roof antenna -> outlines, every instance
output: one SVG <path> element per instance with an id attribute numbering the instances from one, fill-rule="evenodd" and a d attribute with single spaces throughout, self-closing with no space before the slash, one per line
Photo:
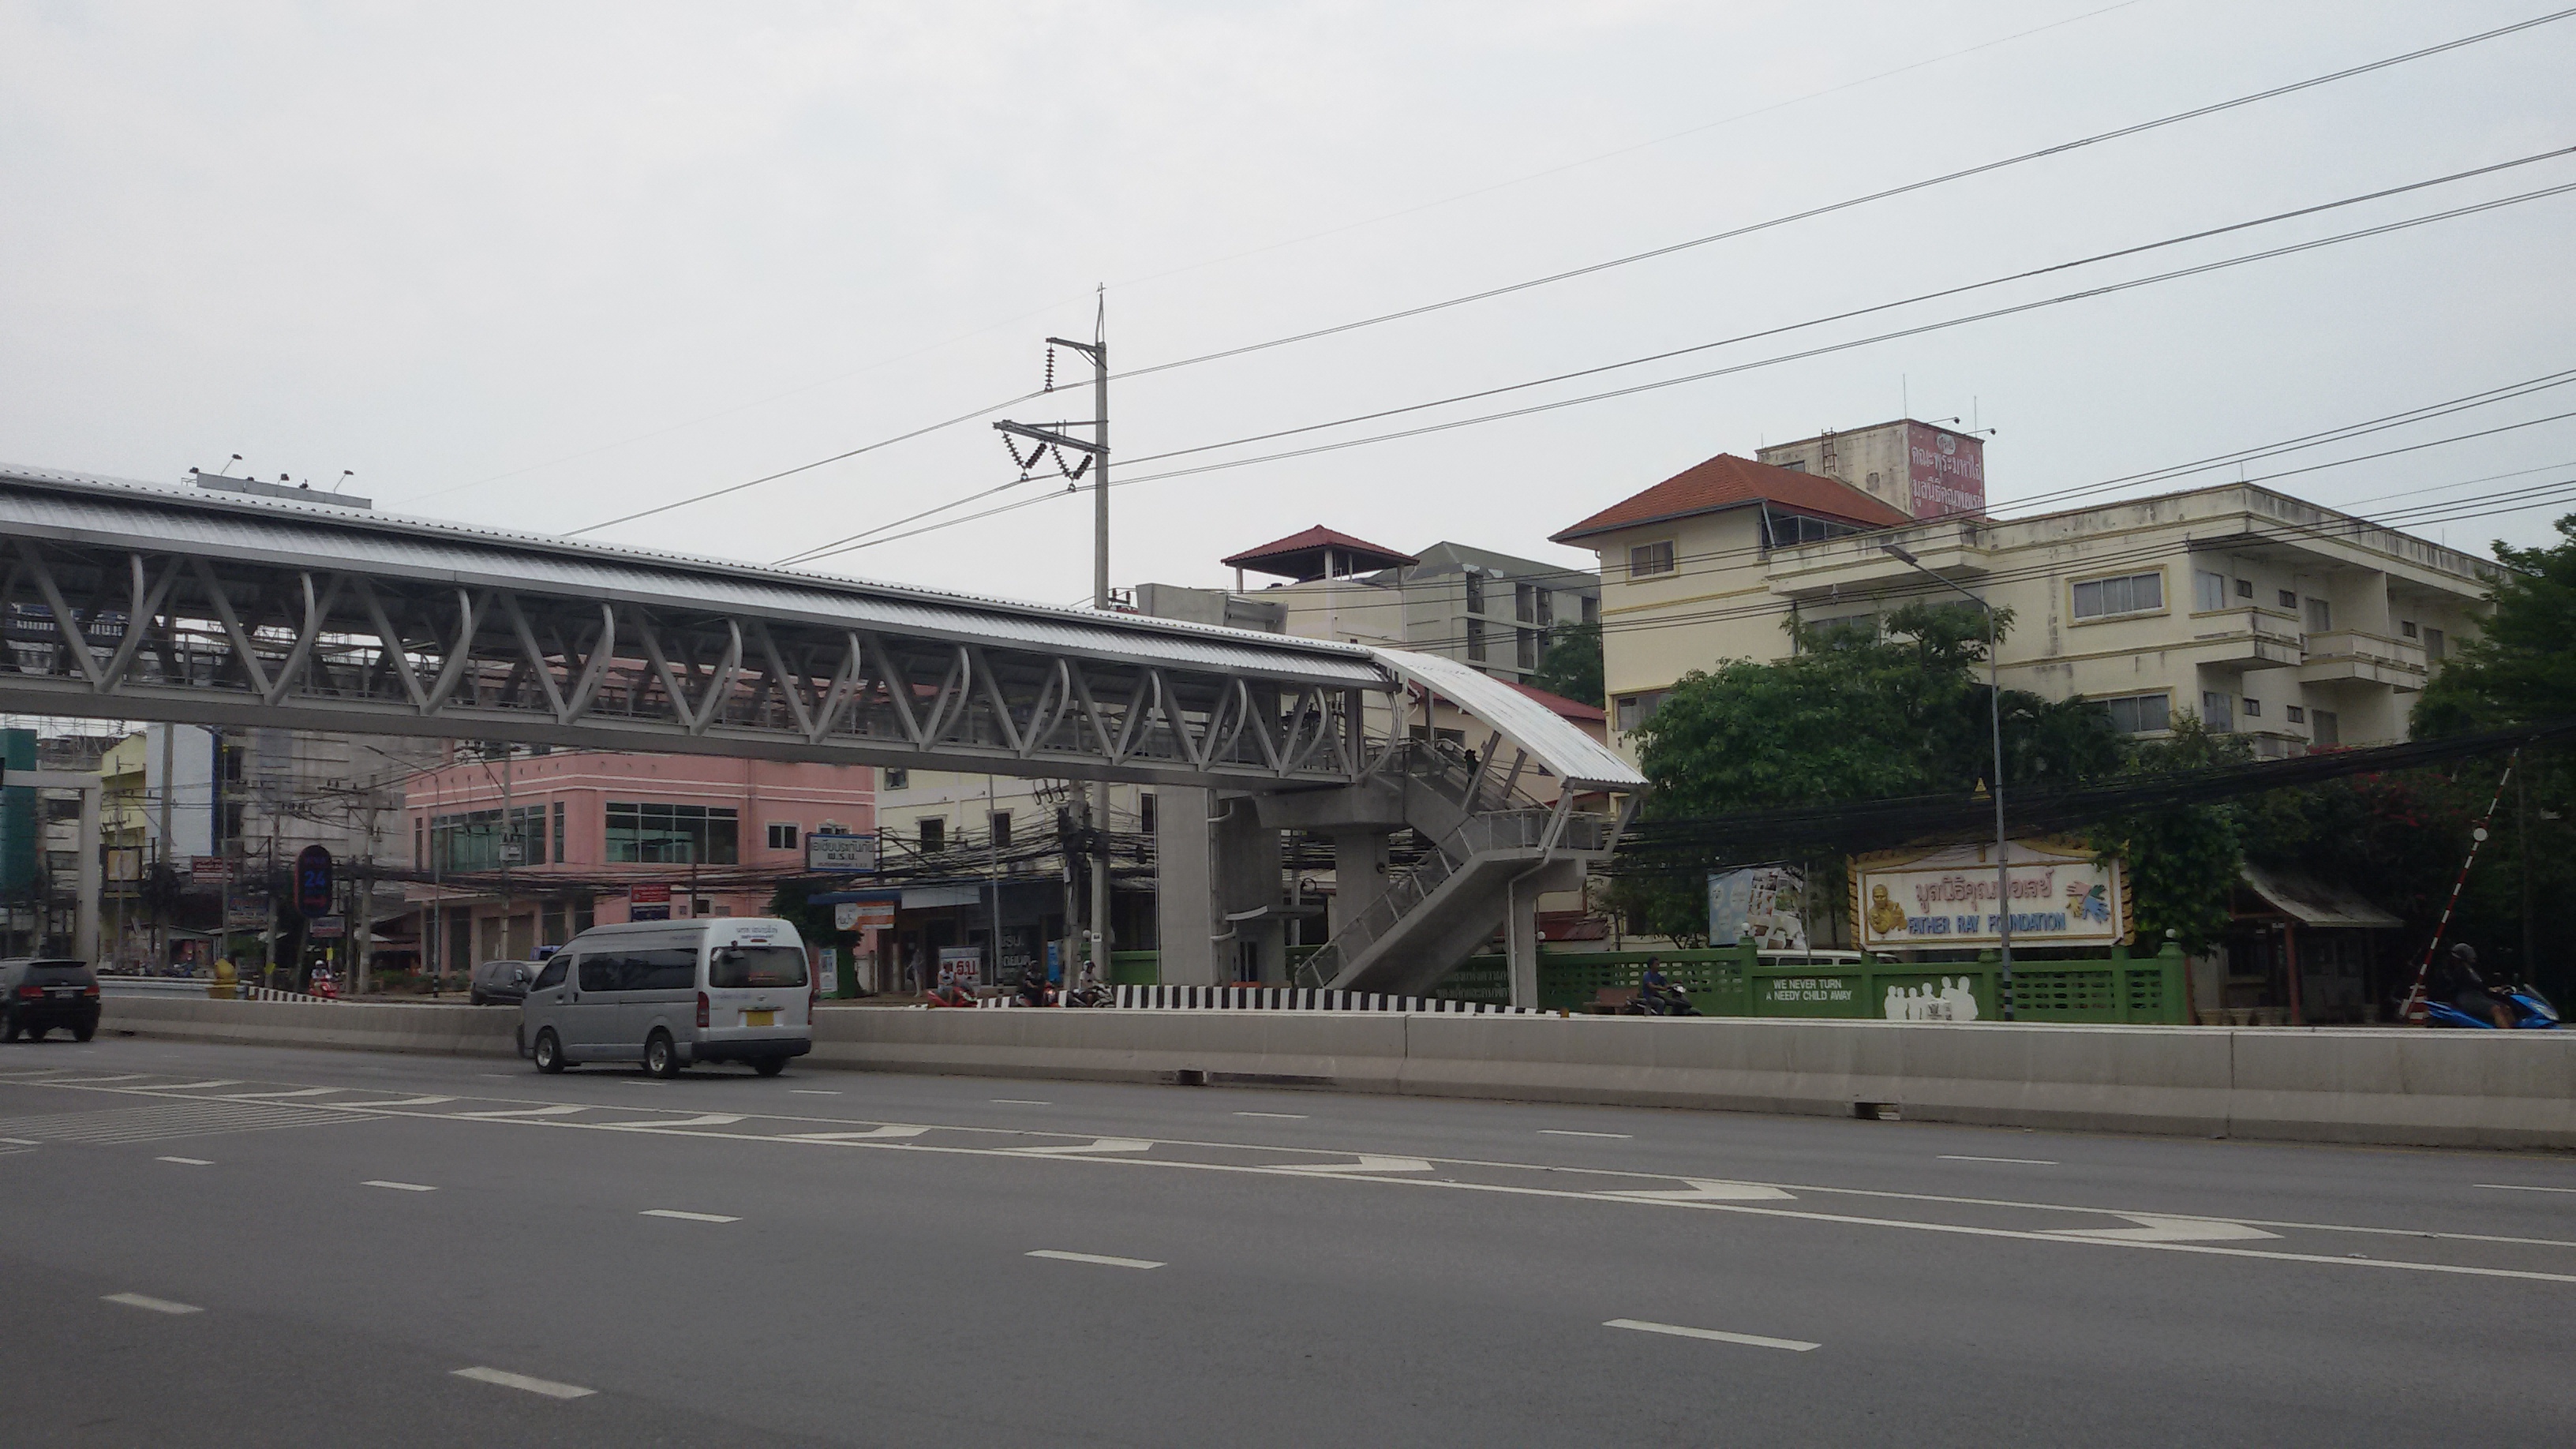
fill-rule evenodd
<path id="1" fill-rule="evenodd" d="M 335 493 L 340 492 L 345 486 L 347 479 L 355 475 L 353 471 L 344 469 L 329 491 Z"/>
<path id="2" fill-rule="evenodd" d="M 243 461 L 243 455 L 235 453 L 230 456 L 230 460 L 218 472 L 216 476 L 220 477 L 228 475 L 230 466 Z"/>

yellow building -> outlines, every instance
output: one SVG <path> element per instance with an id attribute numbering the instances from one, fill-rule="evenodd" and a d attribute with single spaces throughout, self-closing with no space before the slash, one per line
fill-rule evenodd
<path id="1" fill-rule="evenodd" d="M 1556 541 L 1597 551 L 1602 562 L 1605 671 L 1614 747 L 1634 756 L 1627 739 L 1680 677 L 1730 659 L 1775 660 L 1794 652 L 1790 622 L 1875 628 L 1886 612 L 1909 603 L 1958 598 L 1886 551 L 1892 542 L 1945 578 L 2014 615 L 2000 655 L 2003 683 L 2048 697 L 2102 700 L 2123 731 L 2153 737 L 2190 712 L 2214 729 L 2249 736 L 2262 756 L 2404 738 L 2414 697 L 2448 651 L 2471 635 L 2497 567 L 2482 559 L 2258 486 L 2233 484 L 2003 520 L 1960 514 L 1923 520 L 1836 477 L 1721 454 L 1556 533 Z"/>

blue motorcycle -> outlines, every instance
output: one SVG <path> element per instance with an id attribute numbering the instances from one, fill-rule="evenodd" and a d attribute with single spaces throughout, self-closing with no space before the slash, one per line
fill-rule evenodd
<path id="1" fill-rule="evenodd" d="M 2565 1029 L 2558 1009 L 2533 987 L 2523 985 L 2506 992 L 2500 999 L 2513 1011 L 2513 1029 L 2555 1030 Z M 2496 1030 L 2492 1018 L 2463 1011 L 2452 1001 L 2429 999 L 2424 1003 L 2429 1026 Z"/>

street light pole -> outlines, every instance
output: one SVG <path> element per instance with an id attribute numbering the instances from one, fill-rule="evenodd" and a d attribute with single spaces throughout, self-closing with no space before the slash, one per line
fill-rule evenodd
<path id="1" fill-rule="evenodd" d="M 1985 613 L 1987 628 L 1992 759 L 1990 790 L 1994 802 L 2000 962 L 1999 992 L 2002 1020 L 2013 1020 L 2011 911 L 2008 873 L 2009 843 L 2005 821 L 2004 783 L 2000 728 L 1999 636 L 1995 610 L 1989 602 L 1921 564 L 1916 556 L 1890 541 L 1881 545 L 1882 551 L 1976 604 Z"/>

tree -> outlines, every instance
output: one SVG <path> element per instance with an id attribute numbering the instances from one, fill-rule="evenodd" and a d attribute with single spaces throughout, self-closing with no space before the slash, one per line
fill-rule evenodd
<path id="1" fill-rule="evenodd" d="M 1540 665 L 1528 682 L 1534 686 L 1575 701 L 1600 707 L 1605 705 L 1602 629 L 1598 623 L 1562 625 L 1550 631 Z"/>
<path id="2" fill-rule="evenodd" d="M 2493 548 L 2507 571 L 2495 589 L 2481 635 L 2463 644 L 2429 682 L 2414 712 L 2415 733 L 2435 737 L 2508 724 L 2530 723 L 2576 715 L 2576 515 L 2566 516 L 2555 524 L 2562 542 L 2546 549 L 2519 549 L 2498 541 Z"/>
<path id="3" fill-rule="evenodd" d="M 2170 929 L 2187 953 L 2203 954 L 2229 926 L 2231 895 L 2243 867 L 2246 830 L 2240 807 L 2232 802 L 2218 805 L 2168 805 L 2104 823 L 2088 833 L 2089 842 L 2097 852 L 2124 856 L 2134 901 L 2134 925 L 2138 942 L 2151 949 L 2160 946 Z M 2175 718 L 2167 740 L 2140 743 L 2131 748 L 2125 768 L 2139 774 L 2167 773 L 2244 762 L 2252 757 L 2250 746 L 2242 737 L 2209 732 L 2196 715 L 2186 712 Z"/>

